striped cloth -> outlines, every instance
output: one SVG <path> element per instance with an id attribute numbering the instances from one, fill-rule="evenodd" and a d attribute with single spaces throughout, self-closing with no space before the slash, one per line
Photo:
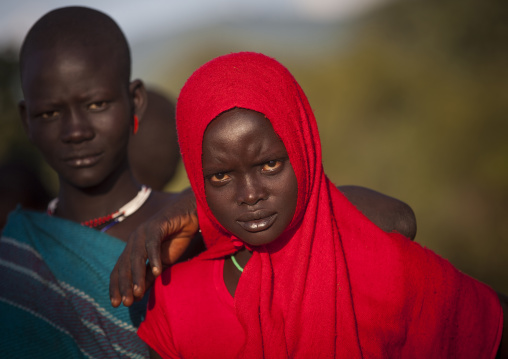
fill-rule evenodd
<path id="1" fill-rule="evenodd" d="M 18 208 L 10 214 L 8 222 L 2 234 L 0 242 L 0 350 L 3 358 L 143 358 L 149 356 L 146 347 L 136 335 L 136 330 L 143 318 L 146 305 L 143 301 L 130 308 L 112 308 L 108 297 L 109 275 L 125 244 L 121 241 L 108 235 L 66 220 Z"/>

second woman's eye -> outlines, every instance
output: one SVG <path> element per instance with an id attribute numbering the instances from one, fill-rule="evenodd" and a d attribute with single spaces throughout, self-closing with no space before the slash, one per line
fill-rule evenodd
<path id="1" fill-rule="evenodd" d="M 47 111 L 45 112 L 44 112 L 39 115 L 42 119 L 47 120 L 52 119 L 58 116 L 61 113 L 58 111 Z"/>
<path id="2" fill-rule="evenodd" d="M 269 161 L 262 166 L 262 171 L 270 173 L 270 172 L 274 172 L 280 169 L 283 164 L 284 163 L 280 160 L 272 160 L 270 161 Z"/>
<path id="3" fill-rule="evenodd" d="M 96 101 L 98 102 L 94 102 L 88 105 L 88 108 L 93 111 L 99 111 L 105 108 L 107 104 L 107 102 L 105 101 Z"/>
<path id="4" fill-rule="evenodd" d="M 212 175 L 209 177 L 211 182 L 214 184 L 219 184 L 227 182 L 230 178 L 230 177 L 228 174 L 224 173 L 215 173 L 217 174 Z"/>

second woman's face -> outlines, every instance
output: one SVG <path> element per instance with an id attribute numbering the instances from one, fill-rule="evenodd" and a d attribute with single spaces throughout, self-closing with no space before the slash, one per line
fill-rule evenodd
<path id="1" fill-rule="evenodd" d="M 127 169 L 127 148 L 132 120 L 132 104 L 127 85 L 121 75 L 101 53 L 90 52 L 87 47 L 77 45 L 75 49 L 62 50 L 56 53 L 48 50 L 27 61 L 23 85 L 25 96 L 23 116 L 29 136 L 52 168 L 58 173 L 61 185 L 69 184 L 74 187 L 83 188 L 93 187 Z"/>
<path id="2" fill-rule="evenodd" d="M 270 122 L 260 113 L 244 109 L 233 109 L 222 114 L 210 123 L 204 135 L 202 161 L 206 198 L 211 211 L 223 227 L 248 244 L 255 246 L 270 243 L 280 235 L 291 222 L 296 209 L 298 191 L 297 180 L 284 145 L 273 129 Z"/>

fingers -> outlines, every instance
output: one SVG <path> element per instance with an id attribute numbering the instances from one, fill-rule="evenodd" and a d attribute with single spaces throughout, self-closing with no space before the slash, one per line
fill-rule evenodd
<path id="1" fill-rule="evenodd" d="M 129 261 L 125 261 L 126 254 L 125 254 L 129 247 L 126 247 L 122 253 L 114 268 L 110 275 L 110 284 L 109 288 L 110 294 L 110 300 L 113 307 L 117 307 L 122 303 L 126 306 L 130 306 L 133 302 L 132 285 L 132 281 L 130 272 L 129 267 L 124 264 Z"/>
<path id="2" fill-rule="evenodd" d="M 110 276 L 110 296 L 111 304 L 116 307 L 123 303 L 126 306 L 130 306 L 134 301 L 142 298 L 147 288 L 150 288 L 155 278 L 162 273 L 164 267 L 172 264 L 178 259 L 188 246 L 198 228 L 195 199 L 190 189 L 176 196 L 174 202 L 159 213 L 140 226 L 130 235 L 126 246 L 119 258 Z M 161 245 L 164 241 L 165 255 L 161 260 Z M 145 265 L 148 258 L 149 266 Z"/>
<path id="3" fill-rule="evenodd" d="M 125 306 L 130 306 L 136 300 L 140 300 L 143 296 L 145 292 L 145 281 L 146 261 L 147 257 L 145 248 L 146 228 L 143 226 L 139 226 L 129 237 L 128 243 L 117 265 L 118 265 L 119 278 L 118 283 L 120 292 L 122 295 L 122 301 Z"/>
<path id="4" fill-rule="evenodd" d="M 146 237 L 145 248 L 153 276 L 156 277 L 162 273 L 161 252 L 161 243 L 168 234 L 171 234 L 171 232 L 166 232 L 173 230 L 165 223 L 163 224 L 154 226 Z"/>
<path id="5" fill-rule="evenodd" d="M 146 254 L 144 251 L 144 245 L 139 243 L 138 239 L 143 237 L 143 232 L 136 230 L 130 235 L 127 243 L 117 262 L 114 267 L 110 277 L 110 284 L 109 288 L 112 307 L 117 307 L 122 303 L 126 306 L 130 306 L 137 299 L 141 297 L 144 292 L 144 287 Z"/>
<path id="6" fill-rule="evenodd" d="M 121 294 L 121 299 L 124 306 L 128 307 L 134 303 L 134 297 L 132 289 L 132 278 L 130 274 L 131 272 L 124 269 L 126 267 L 120 267 L 118 271 L 119 278 L 118 285 L 119 290 Z"/>
<path id="7" fill-rule="evenodd" d="M 145 292 L 146 285 L 145 284 L 145 275 L 147 268 L 146 262 L 146 258 L 147 258 L 145 249 L 142 243 L 136 242 L 137 246 L 130 252 L 130 267 L 132 279 L 132 288 L 133 294 L 136 300 L 138 300 L 142 298 Z M 126 287 L 129 283 L 125 283 Z"/>
<path id="8" fill-rule="evenodd" d="M 116 308 L 120 305 L 122 301 L 122 297 L 119 290 L 118 283 L 118 269 L 116 264 L 110 275 L 110 282 L 109 287 L 110 299 L 112 306 Z"/>

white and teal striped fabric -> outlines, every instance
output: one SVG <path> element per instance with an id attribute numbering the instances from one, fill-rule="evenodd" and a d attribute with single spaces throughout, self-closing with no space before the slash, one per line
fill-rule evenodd
<path id="1" fill-rule="evenodd" d="M 131 308 L 113 308 L 110 304 L 108 290 L 110 273 L 125 244 L 116 238 L 73 222 L 18 208 L 11 213 L 0 240 L 0 351 L 2 358 L 142 358 L 149 356 L 146 347 L 136 334 L 136 330 L 144 316 L 146 303 L 141 301 Z"/>

